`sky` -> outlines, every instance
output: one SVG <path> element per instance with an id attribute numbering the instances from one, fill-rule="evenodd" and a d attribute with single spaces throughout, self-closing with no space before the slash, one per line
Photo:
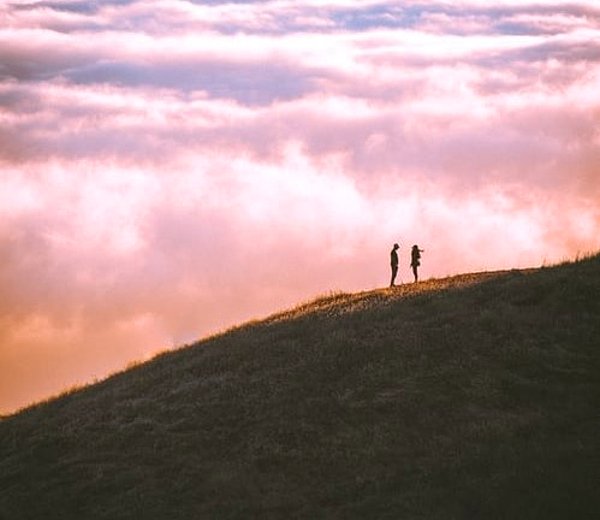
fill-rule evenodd
<path id="1" fill-rule="evenodd" d="M 156 354 L 324 294 L 374 289 L 389 284 L 389 252 L 394 241 L 400 243 L 400 280 L 410 281 L 409 250 L 413 243 L 424 249 L 420 276 L 430 278 L 466 272 L 548 265 L 600 250 L 600 6 L 596 1 L 524 0 L 390 1 L 312 0 L 230 1 L 137 0 L 11 0 L 0 3 L 0 412 L 4 414 L 82 384 L 90 383 Z"/>

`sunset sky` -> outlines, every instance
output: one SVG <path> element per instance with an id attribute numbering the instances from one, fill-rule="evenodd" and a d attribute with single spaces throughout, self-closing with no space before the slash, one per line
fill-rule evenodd
<path id="1" fill-rule="evenodd" d="M 81 384 L 91 382 L 162 351 L 328 292 L 367 290 L 389 284 L 389 249 L 400 242 L 400 278 L 409 281 L 409 247 L 416 242 L 424 250 L 421 273 L 424 278 L 467 272 L 551 264 L 600 249 L 600 3 L 593 1 L 461 0 L 457 1 L 297 0 L 250 1 L 110 0 L 9 1 L 0 3 L 0 414 Z"/>

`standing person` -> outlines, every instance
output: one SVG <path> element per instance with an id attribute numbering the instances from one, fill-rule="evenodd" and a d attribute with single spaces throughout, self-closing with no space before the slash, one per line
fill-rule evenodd
<path id="1" fill-rule="evenodd" d="M 420 266 L 421 253 L 425 251 L 420 249 L 419 250 L 418 245 L 414 244 L 412 248 L 411 253 L 411 263 L 410 265 L 412 269 L 414 276 L 414 281 L 417 282 L 418 280 L 418 266 Z"/>
<path id="2" fill-rule="evenodd" d="M 390 287 L 393 287 L 395 284 L 395 280 L 397 275 L 398 269 L 398 264 L 399 264 L 397 251 L 399 248 L 399 244 L 395 243 L 392 250 L 390 254 L 391 270 L 392 273 Z"/>

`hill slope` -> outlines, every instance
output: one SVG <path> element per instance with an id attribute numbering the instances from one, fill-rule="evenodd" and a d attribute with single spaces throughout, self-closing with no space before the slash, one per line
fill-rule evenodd
<path id="1" fill-rule="evenodd" d="M 462 276 L 352 295 L 333 295 L 259 322 L 252 323 L 161 357 L 92 386 L 29 409 L 0 422 L 0 520 L 35 519 L 346 518 L 412 518 L 435 519 L 470 518 L 593 518 L 600 509 L 599 484 L 600 368 L 600 256 L 546 269 Z"/>

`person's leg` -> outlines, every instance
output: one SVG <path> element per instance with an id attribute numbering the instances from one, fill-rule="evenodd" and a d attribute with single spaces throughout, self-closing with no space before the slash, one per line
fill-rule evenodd
<path id="1" fill-rule="evenodd" d="M 412 268 L 414 276 L 414 281 L 416 282 L 418 281 L 418 277 L 417 266 L 415 265 L 413 265 Z"/>
<path id="2" fill-rule="evenodd" d="M 395 280 L 397 275 L 398 267 L 396 266 L 392 266 L 392 275 L 391 280 L 390 287 L 395 285 Z"/>

